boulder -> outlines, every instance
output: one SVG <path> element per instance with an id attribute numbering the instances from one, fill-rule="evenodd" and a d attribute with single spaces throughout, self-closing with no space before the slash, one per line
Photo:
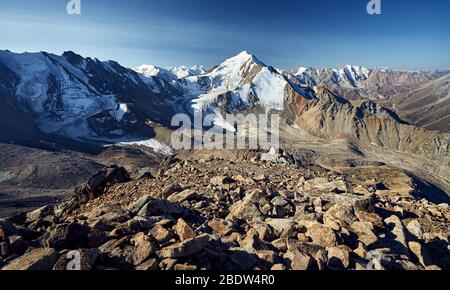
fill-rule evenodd
<path id="1" fill-rule="evenodd" d="M 284 256 L 284 257 L 287 261 L 288 266 L 293 270 L 313 270 L 315 267 L 315 262 L 313 258 L 309 255 L 303 252 L 296 248 L 292 248 L 288 250 L 288 251 Z"/>
<path id="2" fill-rule="evenodd" d="M 347 227 L 351 225 L 357 219 L 354 213 L 353 207 L 351 205 L 341 204 L 335 204 L 324 214 L 323 219 L 325 225 L 328 225 L 333 227 L 333 225 L 337 224 L 343 227 Z"/>
<path id="3" fill-rule="evenodd" d="M 105 262 L 109 265 L 120 270 L 132 270 L 133 268 L 133 260 L 135 251 L 135 247 L 127 244 L 120 248 L 115 248 L 105 257 L 104 255 Z"/>
<path id="4" fill-rule="evenodd" d="M 153 199 L 150 195 L 144 195 L 136 201 L 128 206 L 128 209 L 132 215 L 137 215 L 138 213 L 142 208 L 145 205 Z"/>
<path id="5" fill-rule="evenodd" d="M 194 238 L 196 235 L 193 229 L 181 218 L 179 218 L 177 223 L 175 227 L 175 230 L 177 234 L 181 241 Z"/>
<path id="6" fill-rule="evenodd" d="M 374 230 L 373 224 L 369 222 L 362 222 L 356 221 L 358 222 L 354 222 L 351 226 L 351 231 L 355 233 L 358 237 L 358 240 L 362 242 L 365 246 L 369 246 L 377 242 L 379 238 L 375 235 Z"/>
<path id="7" fill-rule="evenodd" d="M 274 163 L 283 164 L 292 164 L 295 162 L 291 159 L 293 158 L 287 158 L 281 154 L 277 153 L 277 150 L 272 148 L 268 153 L 265 153 L 261 154 L 260 160 L 263 161 Z"/>
<path id="8" fill-rule="evenodd" d="M 259 236 L 256 230 L 252 229 L 250 229 L 246 234 L 244 239 L 240 240 L 239 242 L 240 246 L 248 252 L 252 253 L 256 253 L 256 251 L 261 250 L 267 250 L 268 248 L 259 238 Z"/>
<path id="9" fill-rule="evenodd" d="M 161 197 L 164 199 L 166 199 L 172 195 L 173 194 L 179 192 L 180 192 L 184 189 L 182 187 L 176 184 L 170 184 L 163 189 L 161 193 Z"/>
<path id="10" fill-rule="evenodd" d="M 81 203 L 85 203 L 86 201 L 94 199 L 104 194 L 105 188 L 114 184 L 119 183 L 127 182 L 131 180 L 130 175 L 125 168 L 114 165 L 112 166 L 104 168 L 89 179 L 89 181 L 79 188 L 76 193 L 77 194 L 77 198 Z"/>
<path id="11" fill-rule="evenodd" d="M 333 229 L 325 225 L 320 224 L 316 223 L 318 224 L 314 224 L 307 229 L 306 235 L 312 239 L 314 243 L 319 245 L 322 246 L 333 246 L 337 245 L 337 238 L 335 233 Z"/>
<path id="12" fill-rule="evenodd" d="M 406 235 L 405 228 L 402 222 L 396 215 L 393 215 L 385 220 L 385 224 L 387 225 L 387 229 L 391 232 L 388 238 L 388 246 L 396 252 L 402 254 L 408 254 L 408 247 Z"/>
<path id="13" fill-rule="evenodd" d="M 379 228 L 383 228 L 384 226 L 383 222 L 380 216 L 374 213 L 371 213 L 363 211 L 356 211 L 355 213 L 360 222 L 368 222 Z"/>
<path id="14" fill-rule="evenodd" d="M 177 203 L 181 203 L 187 200 L 190 200 L 194 198 L 198 195 L 196 191 L 188 189 L 187 189 L 181 192 L 175 193 L 171 195 L 166 199 L 170 201 L 170 202 Z"/>
<path id="15" fill-rule="evenodd" d="M 92 230 L 87 234 L 85 247 L 88 248 L 97 248 L 104 244 L 105 243 L 111 238 L 109 237 L 108 237 L 106 232 L 99 230 L 94 230 L 96 229 Z"/>
<path id="16" fill-rule="evenodd" d="M 262 206 L 269 203 L 269 202 L 261 190 L 253 190 L 252 192 L 245 196 L 243 200 L 236 203 L 231 206 L 230 212 L 226 218 L 228 220 L 232 220 L 236 218 L 243 219 L 247 221 L 262 221 L 264 217 L 260 210 Z"/>
<path id="17" fill-rule="evenodd" d="M 235 181 L 240 183 L 243 184 L 253 184 L 254 182 L 255 181 L 251 178 L 247 177 L 248 178 L 241 176 L 243 175 L 237 175 L 232 177 Z"/>
<path id="18" fill-rule="evenodd" d="M 328 259 L 328 254 L 326 250 L 324 249 L 319 249 L 314 257 L 319 271 L 322 271 L 327 269 Z"/>
<path id="19" fill-rule="evenodd" d="M 141 233 L 136 234 L 130 241 L 133 246 L 134 244 L 134 250 L 132 258 L 132 263 L 135 267 L 141 264 L 154 253 L 155 249 L 154 245 L 149 236 L 146 236 L 143 232 L 139 232 Z"/>
<path id="20" fill-rule="evenodd" d="M 62 255 L 61 256 L 56 263 L 53 268 L 53 270 L 59 270 L 57 271 L 66 270 L 77 270 L 88 271 L 92 270 L 101 252 L 97 249 L 80 249 L 75 251 L 70 251 Z M 79 265 L 75 262 L 74 258 L 79 258 Z"/>
<path id="21" fill-rule="evenodd" d="M 408 242 L 408 245 L 410 250 L 414 255 L 416 258 L 420 263 L 422 265 L 425 267 L 430 266 L 433 264 L 431 259 L 425 249 L 419 242 L 411 241 L 412 242 Z"/>
<path id="22" fill-rule="evenodd" d="M 137 216 L 127 222 L 127 225 L 131 230 L 136 231 L 147 231 L 151 229 L 158 222 L 164 219 L 162 218 L 164 217 L 155 218 L 157 217 L 152 217 L 150 218 Z"/>
<path id="23" fill-rule="evenodd" d="M 100 231 L 109 232 L 113 230 L 114 228 L 114 226 L 106 223 L 105 221 L 101 220 L 96 220 L 89 224 L 89 226 L 93 229 L 91 230 L 96 230 Z"/>
<path id="24" fill-rule="evenodd" d="M 114 251 L 115 249 L 120 248 L 129 242 L 130 238 L 128 237 L 124 237 L 120 239 L 113 239 L 108 241 L 99 247 L 97 248 L 102 252 L 100 253 L 108 254 Z"/>
<path id="25" fill-rule="evenodd" d="M 281 252 L 286 252 L 287 250 L 287 239 L 285 238 L 280 238 L 271 242 L 271 245 L 276 249 Z"/>
<path id="26" fill-rule="evenodd" d="M 417 238 L 419 239 L 423 239 L 423 232 L 422 227 L 419 221 L 415 219 L 411 221 L 410 221 L 407 226 L 408 231 Z"/>
<path id="27" fill-rule="evenodd" d="M 111 225 L 120 224 L 125 222 L 130 219 L 130 215 L 128 210 L 127 210 L 119 204 L 111 204 L 113 205 L 101 206 L 90 212 L 85 215 L 91 223 L 95 222 L 100 220 L 106 224 Z"/>
<path id="28" fill-rule="evenodd" d="M 287 238 L 295 236 L 296 234 L 295 226 L 296 224 L 293 220 L 289 219 L 275 219 L 269 218 L 264 221 L 269 225 L 269 226 L 273 228 L 276 236 L 282 238 Z"/>
<path id="29" fill-rule="evenodd" d="M 175 258 L 186 257 L 191 256 L 197 253 L 207 246 L 209 243 L 210 238 L 208 234 L 204 234 L 196 237 L 192 239 L 189 239 L 184 241 L 164 248 L 157 252 L 157 256 L 162 259 L 169 258 Z"/>
<path id="30" fill-rule="evenodd" d="M 314 199 L 313 202 L 314 211 L 318 213 L 321 213 L 323 210 L 323 200 L 319 197 L 318 197 Z"/>
<path id="31" fill-rule="evenodd" d="M 350 255 L 351 249 L 348 247 L 344 245 L 340 245 L 340 246 L 329 247 L 327 248 L 328 256 L 328 267 L 334 270 L 347 269 L 349 268 L 350 262 Z"/>
<path id="32" fill-rule="evenodd" d="M 343 193 L 348 192 L 349 188 L 346 182 L 342 180 L 336 180 L 330 181 L 326 178 L 317 178 L 311 180 L 305 181 L 304 186 L 304 190 L 307 191 L 315 191 L 324 192 Z"/>
<path id="33" fill-rule="evenodd" d="M 131 218 L 128 212 L 122 208 L 115 208 L 115 210 L 111 210 L 111 211 L 97 218 L 107 224 L 112 225 L 122 224 L 123 223 L 127 221 Z"/>
<path id="34" fill-rule="evenodd" d="M 256 223 L 251 226 L 258 232 L 258 234 L 260 239 L 267 242 L 270 242 L 277 238 L 277 236 L 273 227 L 264 222 L 260 223 Z"/>
<path id="35" fill-rule="evenodd" d="M 368 260 L 369 258 L 369 253 L 366 246 L 361 242 L 359 242 L 357 248 L 353 250 L 353 253 L 360 257 L 360 258 Z"/>
<path id="36" fill-rule="evenodd" d="M 158 242 L 160 243 L 164 243 L 169 241 L 173 238 L 175 237 L 175 233 L 171 230 L 166 229 L 164 226 L 160 225 L 156 225 L 149 231 L 149 235 L 153 238 Z"/>
<path id="37" fill-rule="evenodd" d="M 306 195 L 311 199 L 315 198 L 320 197 L 324 203 L 333 205 L 335 204 L 352 206 L 355 211 L 360 211 L 373 212 L 374 208 L 374 200 L 373 195 L 365 196 L 355 194 L 351 193 L 343 193 L 339 194 L 331 193 L 327 193 L 307 192 Z"/>
<path id="38" fill-rule="evenodd" d="M 275 251 L 269 250 L 260 250 L 256 251 L 256 254 L 259 259 L 270 265 L 274 265 L 279 259 L 280 258 Z"/>
<path id="39" fill-rule="evenodd" d="M 159 267 L 162 270 L 168 270 L 166 271 L 174 270 L 175 265 L 177 264 L 177 260 L 175 259 L 168 258 L 164 259 L 160 262 Z"/>
<path id="40" fill-rule="evenodd" d="M 138 180 L 153 179 L 155 178 L 152 173 L 150 167 L 146 167 L 148 168 L 143 168 L 138 171 L 133 173 L 131 177 L 134 180 Z"/>
<path id="41" fill-rule="evenodd" d="M 72 223 L 70 224 L 60 224 L 55 226 L 50 232 L 48 237 L 44 243 L 46 247 L 53 248 L 66 248 L 71 246 L 75 243 L 80 239 L 88 234 L 90 230 L 90 227 L 82 225 L 78 223 Z"/>
<path id="42" fill-rule="evenodd" d="M 41 219 L 45 217 L 54 213 L 53 208 L 52 206 L 44 206 L 26 214 L 26 223 L 31 223 L 39 219 Z"/>
<path id="43" fill-rule="evenodd" d="M 108 237 L 113 238 L 120 238 L 125 236 L 129 236 L 133 234 L 134 233 L 132 229 L 131 229 L 125 224 L 124 224 L 114 228 L 109 234 L 108 232 Z"/>
<path id="44" fill-rule="evenodd" d="M 185 210 L 178 205 L 166 200 L 152 198 L 149 202 L 148 202 L 141 208 L 137 214 L 139 216 L 145 217 L 160 216 L 169 216 L 178 217 L 183 215 Z"/>
<path id="45" fill-rule="evenodd" d="M 217 234 L 221 236 L 225 236 L 231 233 L 232 231 L 232 223 L 226 220 L 216 218 L 208 222 L 208 226 L 212 229 L 214 234 Z"/>
<path id="46" fill-rule="evenodd" d="M 157 259 L 156 258 L 152 258 L 134 268 L 137 269 L 135 270 L 142 271 L 157 270 L 159 267 L 159 263 Z"/>
<path id="47" fill-rule="evenodd" d="M 15 259 L 2 268 L 2 270 L 52 270 L 52 269 L 58 258 L 58 255 L 55 249 L 47 248 L 41 248 L 30 251 L 22 256 Z"/>
<path id="48" fill-rule="evenodd" d="M 272 205 L 277 206 L 284 207 L 288 205 L 290 203 L 287 200 L 280 196 L 278 196 L 274 197 L 271 201 Z"/>

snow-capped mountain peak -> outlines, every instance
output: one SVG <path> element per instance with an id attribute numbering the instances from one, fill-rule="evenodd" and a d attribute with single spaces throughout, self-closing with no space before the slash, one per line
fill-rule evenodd
<path id="1" fill-rule="evenodd" d="M 134 70 L 147 76 L 157 76 L 160 71 L 160 68 L 153 65 L 144 64 L 135 68 L 134 69 Z"/>
<path id="2" fill-rule="evenodd" d="M 217 111 L 219 107 L 232 110 L 250 107 L 259 106 L 267 110 L 273 109 L 282 110 L 284 103 L 284 92 L 285 88 L 288 83 L 283 74 L 271 67 L 267 66 L 253 55 L 244 51 L 226 60 L 209 72 L 200 76 L 185 78 L 185 95 L 192 97 L 192 107 L 197 111 L 212 111 L 220 117 L 220 113 Z"/>
<path id="3" fill-rule="evenodd" d="M 195 76 L 200 75 L 205 73 L 205 68 L 201 65 L 195 65 L 191 67 L 186 66 L 182 65 L 184 66 L 174 67 L 167 67 L 167 70 L 173 73 L 178 79 L 182 79 L 191 76 Z"/>
<path id="4" fill-rule="evenodd" d="M 308 68 L 304 67 L 299 67 L 296 72 L 293 73 L 293 75 L 298 76 L 296 75 L 301 75 L 308 71 Z"/>
<path id="5" fill-rule="evenodd" d="M 172 67 L 163 68 L 153 65 L 144 64 L 133 69 L 135 71 L 148 77 L 157 77 L 162 78 L 167 81 L 172 81 L 185 78 L 191 76 L 201 75 L 201 74 L 205 73 L 203 66 L 197 65 L 190 67 L 186 66 Z"/>
<path id="6" fill-rule="evenodd" d="M 252 54 L 246 51 L 243 51 L 238 54 L 224 61 L 219 67 L 241 67 L 247 63 L 260 65 L 261 66 L 265 66 L 265 64 L 263 63 L 257 58 Z"/>
<path id="7" fill-rule="evenodd" d="M 44 52 L 34 53 L 14 53 L 7 51 L 0 51 L 0 91 L 4 87 L 11 103 L 36 117 L 36 123 L 41 131 L 51 134 L 60 135 L 76 139 L 122 138 L 143 127 L 147 119 L 151 119 L 162 122 L 168 122 L 167 117 L 170 113 L 165 112 L 161 109 L 154 109 L 158 105 L 173 101 L 179 94 L 176 88 L 162 78 L 148 78 L 122 66 L 113 61 L 101 61 L 95 58 L 84 58 L 72 52 L 65 52 L 62 56 Z M 156 68 L 147 67 L 149 73 L 153 73 Z M 144 135 L 151 135 L 142 130 Z"/>
<path id="8" fill-rule="evenodd" d="M 347 82 L 351 85 L 353 86 L 357 86 L 360 81 L 362 81 L 367 80 L 371 71 L 368 69 L 364 67 L 357 66 L 351 65 L 344 65 L 344 66 L 338 69 L 333 70 L 336 83 L 337 82 Z"/>
<path id="9" fill-rule="evenodd" d="M 167 81 L 170 81 L 178 79 L 177 75 L 170 71 L 163 68 L 152 65 L 145 64 L 132 69 L 135 71 L 147 77 L 158 77 L 163 79 Z"/>

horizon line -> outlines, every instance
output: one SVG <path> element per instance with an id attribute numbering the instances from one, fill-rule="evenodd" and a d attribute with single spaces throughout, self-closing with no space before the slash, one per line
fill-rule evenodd
<path id="1" fill-rule="evenodd" d="M 201 66 L 204 68 L 212 69 L 216 65 L 221 63 L 240 54 L 241 53 L 246 52 L 253 56 L 259 60 L 267 66 L 284 71 L 303 68 L 320 70 L 327 69 L 339 69 L 343 68 L 347 66 L 363 68 L 374 70 L 389 70 L 401 72 L 420 72 L 446 70 L 450 70 L 450 66 L 446 67 L 444 66 L 436 68 L 414 69 L 410 69 L 398 68 L 382 66 L 372 66 L 356 64 L 344 64 L 337 66 L 308 66 L 298 65 L 287 68 L 283 68 L 270 65 L 261 60 L 254 54 L 245 49 L 240 52 L 229 57 L 218 61 L 215 65 L 209 66 L 199 63 L 191 65 L 184 63 L 179 64 L 175 66 L 162 65 L 158 65 L 144 62 L 137 66 L 127 65 L 120 61 L 115 59 L 102 59 L 102 57 L 94 56 L 87 56 L 79 53 L 72 50 L 66 50 L 62 49 L 62 52 L 47 51 L 43 50 L 35 51 L 29 51 L 25 50 L 19 51 L 14 51 L 7 48 L 0 48 L 0 52 L 5 51 L 16 54 L 23 54 L 27 53 L 30 54 L 47 53 L 52 54 L 57 56 L 61 56 L 67 52 L 71 52 L 79 55 L 84 58 L 88 58 L 105 62 L 115 62 L 126 68 L 134 70 L 136 68 L 143 65 L 149 65 L 165 69 L 169 68 L 185 66 L 189 68 L 196 66 Z"/>

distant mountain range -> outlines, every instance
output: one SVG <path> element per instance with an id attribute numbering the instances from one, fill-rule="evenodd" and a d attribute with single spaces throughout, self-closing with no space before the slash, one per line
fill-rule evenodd
<path id="1" fill-rule="evenodd" d="M 136 70 L 135 71 L 144 75 L 148 77 L 159 77 L 169 81 L 174 80 L 185 78 L 191 76 L 199 75 L 205 73 L 203 66 L 198 65 L 190 67 L 185 66 L 173 67 L 162 68 L 152 65 L 142 65 L 133 69 Z"/>
<path id="2" fill-rule="evenodd" d="M 154 123 L 169 128 L 172 116 L 177 113 L 185 113 L 192 116 L 196 112 L 215 114 L 215 124 L 233 131 L 233 126 L 225 122 L 223 114 L 227 112 L 267 112 L 273 110 L 281 113 L 285 122 L 290 126 L 302 129 L 316 136 L 332 140 L 344 138 L 365 144 L 374 144 L 392 149 L 444 160 L 449 158 L 449 135 L 408 125 L 408 121 L 429 128 L 448 132 L 449 85 L 449 71 L 410 72 L 347 66 L 337 69 L 313 69 L 301 68 L 285 71 L 268 66 L 248 52 L 243 52 L 206 71 L 200 66 L 191 67 L 163 68 L 147 65 L 132 69 L 126 68 L 115 62 L 82 57 L 73 52 L 66 52 L 60 56 L 44 52 L 18 54 L 7 51 L 0 51 L 0 91 L 3 105 L 0 129 L 12 133 L 2 134 L 1 139 L 7 140 L 30 138 L 34 134 L 52 134 L 79 140 L 114 142 L 146 140 L 155 136 Z"/>
<path id="3" fill-rule="evenodd" d="M 286 71 L 302 84 L 313 86 L 323 85 L 335 93 L 351 100 L 365 99 L 376 100 L 396 111 L 401 117 L 415 125 L 434 130 L 450 132 L 450 116 L 449 112 L 450 92 L 448 84 L 450 69 L 423 71 L 399 71 L 387 69 L 370 69 L 362 67 L 348 65 L 337 69 L 298 68 Z"/>

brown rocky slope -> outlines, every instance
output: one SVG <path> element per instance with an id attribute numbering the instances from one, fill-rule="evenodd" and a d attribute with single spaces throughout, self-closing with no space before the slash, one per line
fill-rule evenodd
<path id="1" fill-rule="evenodd" d="M 255 152 L 245 152 L 237 158 L 226 159 L 214 157 L 202 158 L 169 158 L 163 162 L 157 172 L 150 172 L 135 180 L 129 180 L 129 175 L 120 167 L 107 168 L 95 176 L 81 189 L 73 200 L 58 207 L 44 207 L 33 212 L 2 220 L 0 224 L 1 263 L 4 270 L 23 269 L 66 269 L 70 260 L 67 256 L 70 250 L 78 250 L 81 255 L 81 269 L 118 269 L 127 270 L 174 269 L 178 270 L 197 269 L 270 269 L 274 270 L 337 269 L 450 269 L 449 238 L 450 209 L 447 204 L 433 204 L 415 194 L 414 184 L 397 174 L 394 181 L 358 180 L 358 175 L 349 175 L 318 168 L 299 167 L 292 164 L 290 156 L 279 155 L 269 156 Z"/>
<path id="2" fill-rule="evenodd" d="M 301 128 L 316 136 L 331 140 L 346 138 L 357 141 L 362 147 L 373 144 L 389 149 L 421 156 L 438 161 L 441 165 L 450 166 L 450 135 L 415 127 L 404 122 L 393 112 L 371 101 L 351 102 L 334 94 L 326 88 L 320 87 L 317 92 L 317 97 L 312 99 L 306 97 L 292 90 L 288 91 L 286 100 L 287 108 L 286 116 L 291 123 L 295 123 Z"/>

